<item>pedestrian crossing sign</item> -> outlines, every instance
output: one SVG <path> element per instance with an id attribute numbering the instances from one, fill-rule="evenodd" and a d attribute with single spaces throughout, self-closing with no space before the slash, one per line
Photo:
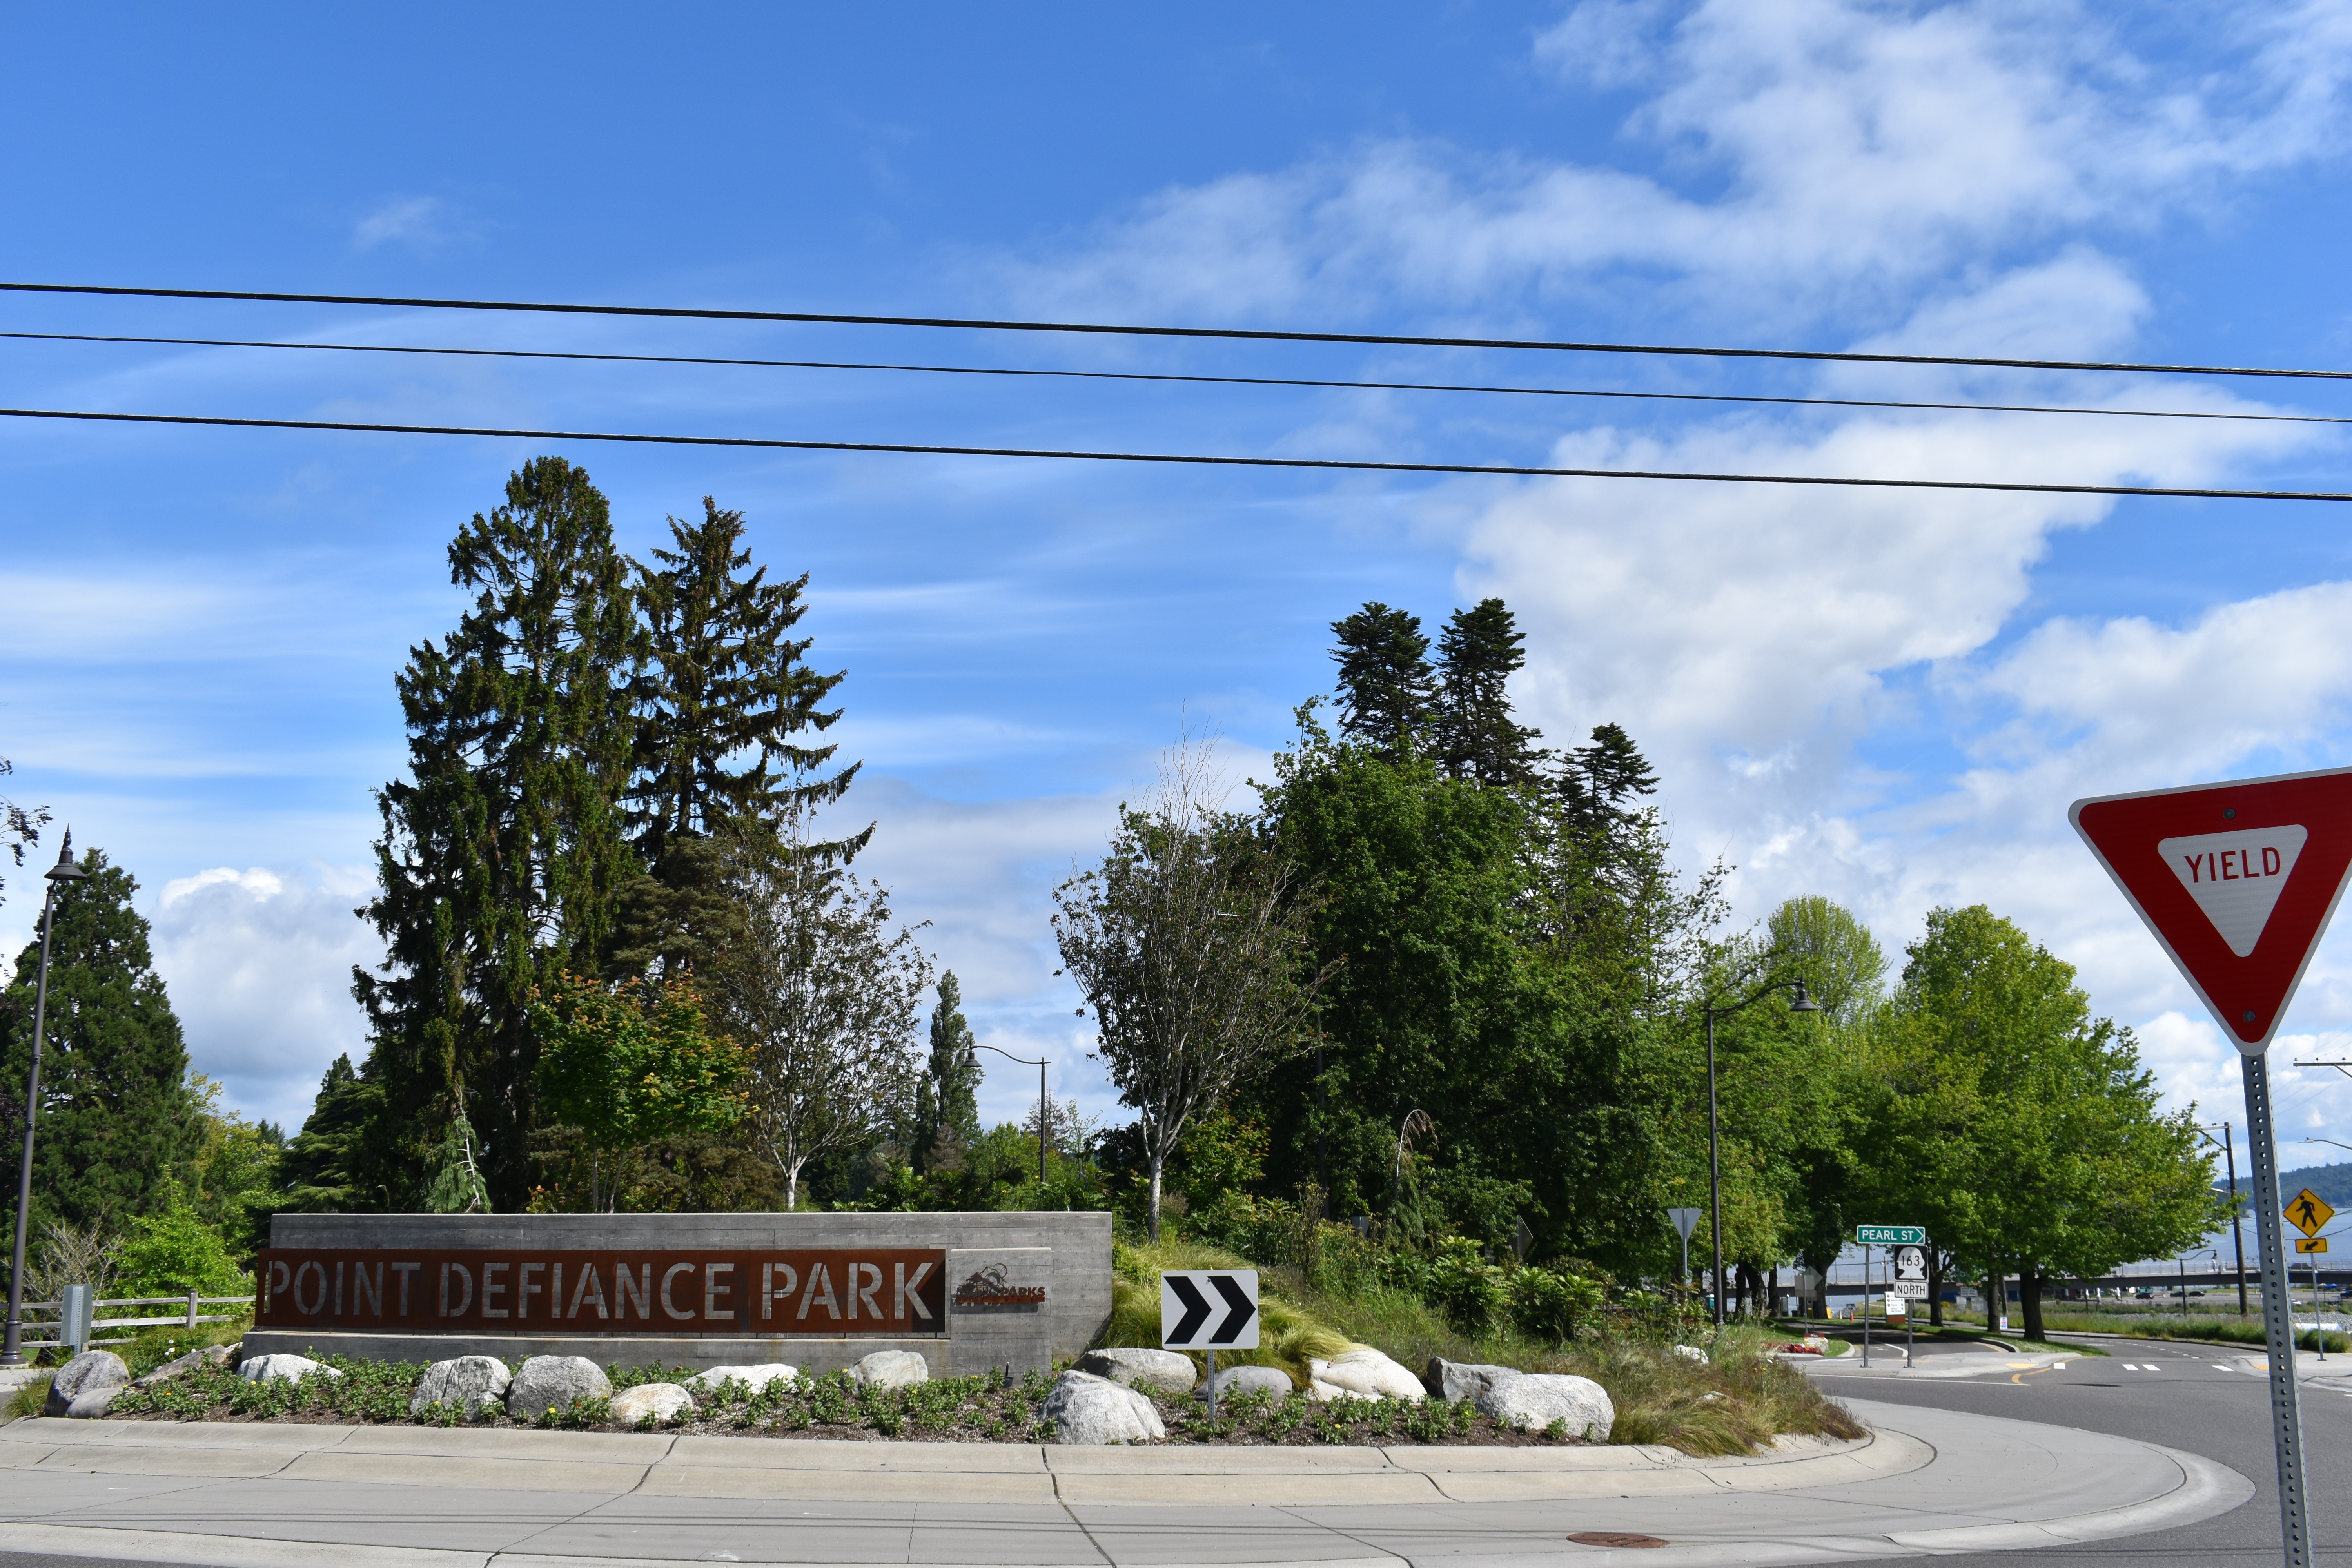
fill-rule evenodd
<path id="1" fill-rule="evenodd" d="M 2307 1187 L 2285 1205 L 2284 1217 L 2308 1237 L 2317 1237 L 2332 1218 L 2336 1211 Z"/>
<path id="2" fill-rule="evenodd" d="M 2300 1255 L 2326 1254 L 2329 1249 L 2327 1238 L 2324 1237 L 2298 1237 L 2295 1242 L 2295 1251 Z"/>

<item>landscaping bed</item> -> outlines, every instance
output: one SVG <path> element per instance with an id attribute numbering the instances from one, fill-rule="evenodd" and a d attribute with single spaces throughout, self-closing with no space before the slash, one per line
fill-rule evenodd
<path id="1" fill-rule="evenodd" d="M 985 1376 L 944 1378 L 897 1388 L 862 1384 L 845 1373 L 773 1383 L 756 1392 L 737 1382 L 698 1395 L 692 1414 L 657 1426 L 649 1418 L 627 1426 L 613 1421 L 610 1398 L 582 1399 L 531 1421 L 494 1414 L 469 1420 L 454 1405 L 413 1417 L 408 1411 L 423 1366 L 328 1357 L 320 1363 L 343 1375 L 249 1383 L 226 1367 L 205 1367 L 118 1395 L 107 1413 L 108 1419 L 445 1426 L 605 1431 L 635 1430 L 750 1437 L 1033 1443 L 1054 1441 L 1054 1427 L 1039 1414 L 1056 1379 L 1040 1372 L 1010 1382 Z M 1464 1401 L 1340 1398 L 1326 1401 L 1255 1392 L 1221 1396 L 1215 1419 L 1192 1396 L 1150 1395 L 1173 1443 L 1239 1445 L 1395 1444 L 1574 1446 L 1583 1443 L 1559 1429 L 1522 1430 L 1498 1424 Z M 689 1369 L 616 1366 L 607 1371 L 615 1393 L 643 1384 L 684 1382 Z"/>

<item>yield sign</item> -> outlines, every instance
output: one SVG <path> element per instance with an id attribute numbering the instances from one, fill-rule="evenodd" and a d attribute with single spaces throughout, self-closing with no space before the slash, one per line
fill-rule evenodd
<path id="1" fill-rule="evenodd" d="M 2069 818 L 2241 1051 L 2259 1056 L 2269 1044 L 2352 871 L 2352 768 L 2085 799 L 2074 803 Z"/>

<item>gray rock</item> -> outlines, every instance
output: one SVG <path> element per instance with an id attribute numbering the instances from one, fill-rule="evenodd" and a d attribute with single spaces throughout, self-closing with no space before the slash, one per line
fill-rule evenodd
<path id="1" fill-rule="evenodd" d="M 238 1365 L 239 1375 L 247 1382 L 295 1381 L 312 1376 L 341 1379 L 343 1374 L 310 1358 L 295 1354 L 277 1353 L 246 1359 Z"/>
<path id="2" fill-rule="evenodd" d="M 569 1408 L 576 1398 L 608 1398 L 614 1390 L 604 1373 L 590 1359 L 579 1356 L 540 1355 L 528 1358 L 515 1373 L 504 1396 L 508 1414 L 533 1421 L 548 1410 Z"/>
<path id="3" fill-rule="evenodd" d="M 144 1375 L 133 1380 L 132 1387 L 144 1387 L 177 1377 L 202 1367 L 226 1365 L 230 1361 L 235 1346 L 214 1346 L 196 1349 L 159 1365 Z"/>
<path id="4" fill-rule="evenodd" d="M 929 1376 L 927 1360 L 918 1352 L 883 1351 L 871 1353 L 860 1359 L 851 1370 L 851 1375 L 858 1382 L 876 1387 L 901 1387 L 928 1382 Z"/>
<path id="5" fill-rule="evenodd" d="M 1204 1378 L 1193 1396 L 1205 1402 L 1212 1386 L 1220 1399 L 1239 1394 L 1267 1392 L 1285 1399 L 1297 1389 L 1289 1374 L 1278 1368 L 1260 1365 L 1244 1365 L 1240 1367 L 1221 1368 L 1213 1378 Z"/>
<path id="6" fill-rule="evenodd" d="M 95 1418 L 106 1415 L 117 1396 L 124 1391 L 123 1384 L 89 1390 L 76 1396 L 68 1405 L 64 1415 L 71 1418 L 81 1419 Z"/>
<path id="7" fill-rule="evenodd" d="M 1177 1394 L 1189 1394 L 1199 1381 L 1199 1373 L 1191 1358 L 1180 1352 L 1161 1349 L 1108 1348 L 1087 1352 L 1076 1360 L 1074 1369 L 1129 1386 Z"/>
<path id="8" fill-rule="evenodd" d="M 1577 1375 L 1515 1373 L 1493 1380 L 1475 1398 L 1476 1409 L 1500 1423 L 1539 1430 L 1556 1420 L 1564 1421 L 1568 1435 L 1605 1443 L 1613 1426 L 1615 1410 L 1608 1394 L 1595 1382 Z"/>
<path id="9" fill-rule="evenodd" d="M 761 1392 L 775 1382 L 792 1383 L 799 1377 L 798 1368 L 785 1363 L 763 1363 L 760 1364 L 725 1365 L 707 1369 L 688 1379 L 684 1386 L 694 1394 L 715 1394 L 730 1381 L 741 1384 L 751 1393 Z"/>
<path id="10" fill-rule="evenodd" d="M 1057 1442 L 1072 1445 L 1104 1445 L 1165 1438 L 1165 1427 L 1150 1400 L 1144 1394 L 1104 1377 L 1074 1371 L 1062 1373 L 1041 1408 L 1041 1417 L 1054 1426 Z"/>
<path id="11" fill-rule="evenodd" d="M 1496 1378 L 1521 1375 L 1516 1369 L 1488 1363 L 1458 1363 L 1433 1357 L 1421 1380 L 1429 1395 L 1454 1403 L 1476 1399 Z"/>
<path id="12" fill-rule="evenodd" d="M 77 1396 L 100 1390 L 123 1386 L 131 1381 L 127 1366 L 121 1357 L 110 1351 L 85 1351 L 68 1361 L 55 1373 L 44 1407 L 44 1415 L 63 1417 Z"/>
<path id="13" fill-rule="evenodd" d="M 692 1414 L 697 1407 L 686 1388 L 675 1384 L 657 1383 L 635 1385 L 617 1394 L 612 1398 L 612 1420 L 617 1425 L 634 1426 L 650 1415 L 657 1426 Z"/>
<path id="14" fill-rule="evenodd" d="M 1419 1402 L 1426 1396 L 1422 1384 L 1403 1366 L 1375 1348 L 1359 1346 L 1328 1361 L 1309 1360 L 1311 1384 L 1333 1389 L 1336 1394 L 1360 1398 Z"/>
<path id="15" fill-rule="evenodd" d="M 413 1393 L 409 1406 L 411 1415 L 422 1415 L 436 1405 L 457 1407 L 465 1418 L 472 1419 L 504 1410 L 503 1399 L 514 1380 L 504 1362 L 490 1356 L 472 1355 L 429 1363 Z M 271 1361 L 289 1358 L 266 1357 L 259 1360 Z"/>

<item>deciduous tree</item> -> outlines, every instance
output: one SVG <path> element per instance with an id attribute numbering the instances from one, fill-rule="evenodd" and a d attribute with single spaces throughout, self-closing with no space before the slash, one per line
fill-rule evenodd
<path id="1" fill-rule="evenodd" d="M 1312 1037 L 1314 996 L 1329 972 L 1313 967 L 1304 942 L 1312 898 L 1247 818 L 1221 811 L 1212 798 L 1207 749 L 1188 744 L 1171 754 L 1154 795 L 1142 809 L 1120 807 L 1118 829 L 1104 862 L 1058 888 L 1054 922 L 1061 957 L 1098 1025 L 1097 1049 L 1124 1102 L 1137 1110 L 1150 1183 L 1148 1224 L 1157 1239 L 1164 1168 L 1192 1120 L 1219 1104 L 1241 1082 L 1295 1054 Z"/>
<path id="2" fill-rule="evenodd" d="M 744 911 L 745 936 L 712 972 L 711 989 L 719 1026 L 745 1054 L 746 1131 L 784 1177 L 787 1206 L 798 1204 L 802 1173 L 812 1161 L 870 1142 L 894 1107 L 907 1103 L 917 1071 L 914 1032 L 931 970 L 911 931 L 897 925 L 886 889 L 860 879 L 812 846 L 805 813 L 788 811 L 778 832 L 738 837 L 729 850 L 729 885 Z"/>

